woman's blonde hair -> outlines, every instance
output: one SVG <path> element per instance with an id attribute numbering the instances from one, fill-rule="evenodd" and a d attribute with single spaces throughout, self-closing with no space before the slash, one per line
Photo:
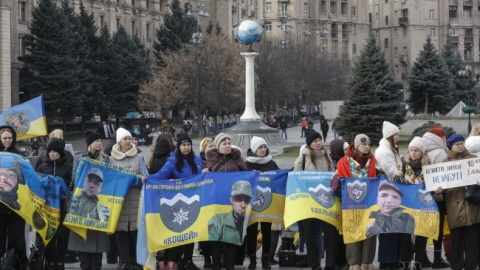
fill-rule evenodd
<path id="1" fill-rule="evenodd" d="M 480 136 L 480 124 L 475 126 L 474 126 L 471 131 L 469 135 L 470 136 Z"/>
<path id="2" fill-rule="evenodd" d="M 49 135 L 49 139 L 53 139 L 56 138 L 64 140 L 63 139 L 63 130 L 59 129 L 54 129 Z"/>

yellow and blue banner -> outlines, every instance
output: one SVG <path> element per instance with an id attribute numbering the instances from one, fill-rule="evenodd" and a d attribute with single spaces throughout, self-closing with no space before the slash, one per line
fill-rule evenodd
<path id="1" fill-rule="evenodd" d="M 63 224 L 79 235 L 86 239 L 87 230 L 96 230 L 114 234 L 123 204 L 124 198 L 131 187 L 136 185 L 140 186 L 141 180 L 134 172 L 114 165 L 96 160 L 81 158 L 77 164 L 75 174 L 75 183 L 73 192 L 70 199 L 68 211 Z"/>
<path id="2" fill-rule="evenodd" d="M 16 131 L 18 140 L 47 135 L 46 119 L 43 100 L 43 96 L 41 95 L 26 102 L 13 106 L 9 109 L 0 114 L 0 125 L 7 125 L 12 127 Z"/>
<path id="3" fill-rule="evenodd" d="M 291 170 L 273 170 L 273 171 L 260 172 L 255 198 L 252 199 L 252 209 L 250 213 L 249 225 L 258 222 L 267 222 L 279 224 L 283 226 L 283 221 L 285 202 L 286 186 L 288 174 Z"/>
<path id="4" fill-rule="evenodd" d="M 407 233 L 437 239 L 439 231 L 439 213 L 438 208 L 430 192 L 426 191 L 424 184 L 411 185 L 403 184 L 391 181 L 383 177 L 376 177 L 374 178 L 346 178 L 341 181 L 342 197 L 342 209 L 343 229 L 344 243 L 350 243 L 360 241 L 378 234 L 387 233 Z"/>
<path id="5" fill-rule="evenodd" d="M 308 171 L 291 171 L 288 175 L 285 203 L 285 211 L 284 216 L 286 228 L 298 221 L 309 218 L 316 218 L 322 220 L 340 228 L 342 223 L 341 216 L 341 201 L 340 196 L 333 191 L 330 186 L 330 180 L 334 172 Z"/>
<path id="6" fill-rule="evenodd" d="M 62 178 L 49 175 L 37 174 L 33 168 L 29 161 L 25 161 L 22 156 L 16 154 L 5 152 L 0 152 L 0 202 L 4 204 L 20 216 L 37 231 L 47 245 L 56 232 L 60 221 L 60 214 L 61 200 L 65 199 L 68 189 Z"/>
<path id="7" fill-rule="evenodd" d="M 153 252 L 180 245 L 202 241 L 219 241 L 241 245 L 245 236 L 251 207 L 251 202 L 257 188 L 259 173 L 255 171 L 249 172 L 230 172 L 222 173 L 218 172 L 198 174 L 187 178 L 175 180 L 157 180 L 147 179 L 144 187 L 143 204 L 145 217 L 146 227 L 141 226 L 138 230 L 146 230 L 146 238 L 139 239 L 138 245 L 146 245 L 143 241 L 147 240 L 148 252 Z M 140 231 L 139 234 L 145 233 Z"/>

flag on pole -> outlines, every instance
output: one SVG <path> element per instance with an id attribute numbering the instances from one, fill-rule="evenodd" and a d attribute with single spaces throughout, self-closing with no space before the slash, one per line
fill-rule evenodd
<path id="1" fill-rule="evenodd" d="M 46 119 L 43 100 L 43 96 L 41 95 L 21 104 L 16 105 L 0 114 L 0 125 L 7 125 L 12 127 L 16 131 L 18 140 L 47 135 Z"/>

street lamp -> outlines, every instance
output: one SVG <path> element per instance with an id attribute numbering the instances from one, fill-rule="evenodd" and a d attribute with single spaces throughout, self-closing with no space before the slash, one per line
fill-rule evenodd
<path id="1" fill-rule="evenodd" d="M 190 4 L 186 16 L 191 17 L 192 15 L 192 10 L 196 15 L 196 32 L 192 34 L 192 41 L 195 45 L 195 60 L 196 70 L 195 74 L 196 92 L 194 100 L 195 104 L 195 112 L 197 115 L 197 131 L 200 135 L 200 129 L 201 123 L 200 118 L 201 114 L 199 109 L 200 105 L 199 98 L 200 95 L 199 90 L 199 71 L 198 50 L 198 46 L 202 41 L 202 35 L 200 32 L 200 23 L 199 21 L 200 17 L 210 17 L 206 10 L 205 6 L 203 5 L 197 0 L 194 4 Z"/>
<path id="2" fill-rule="evenodd" d="M 459 77 L 463 78 L 465 81 L 465 88 L 469 88 L 469 86 L 468 79 L 474 76 L 473 79 L 475 83 L 477 82 L 479 77 L 480 77 L 480 71 L 476 69 L 474 73 L 473 70 L 472 66 L 468 65 L 467 65 L 464 70 L 460 70 L 458 73 Z M 462 109 L 463 112 L 468 114 L 468 126 L 467 128 L 468 132 L 468 136 L 470 133 L 472 128 L 471 121 L 471 113 L 473 113 L 476 111 L 475 107 L 471 106 L 471 93 L 470 89 L 468 89 L 467 90 L 467 106 L 463 108 Z"/>

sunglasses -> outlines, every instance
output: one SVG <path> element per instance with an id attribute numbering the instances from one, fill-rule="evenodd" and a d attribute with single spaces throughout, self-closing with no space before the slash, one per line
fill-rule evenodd
<path id="1" fill-rule="evenodd" d="M 364 137 L 360 138 L 360 140 L 361 143 L 369 142 L 371 140 L 367 139 L 369 138 Z"/>

